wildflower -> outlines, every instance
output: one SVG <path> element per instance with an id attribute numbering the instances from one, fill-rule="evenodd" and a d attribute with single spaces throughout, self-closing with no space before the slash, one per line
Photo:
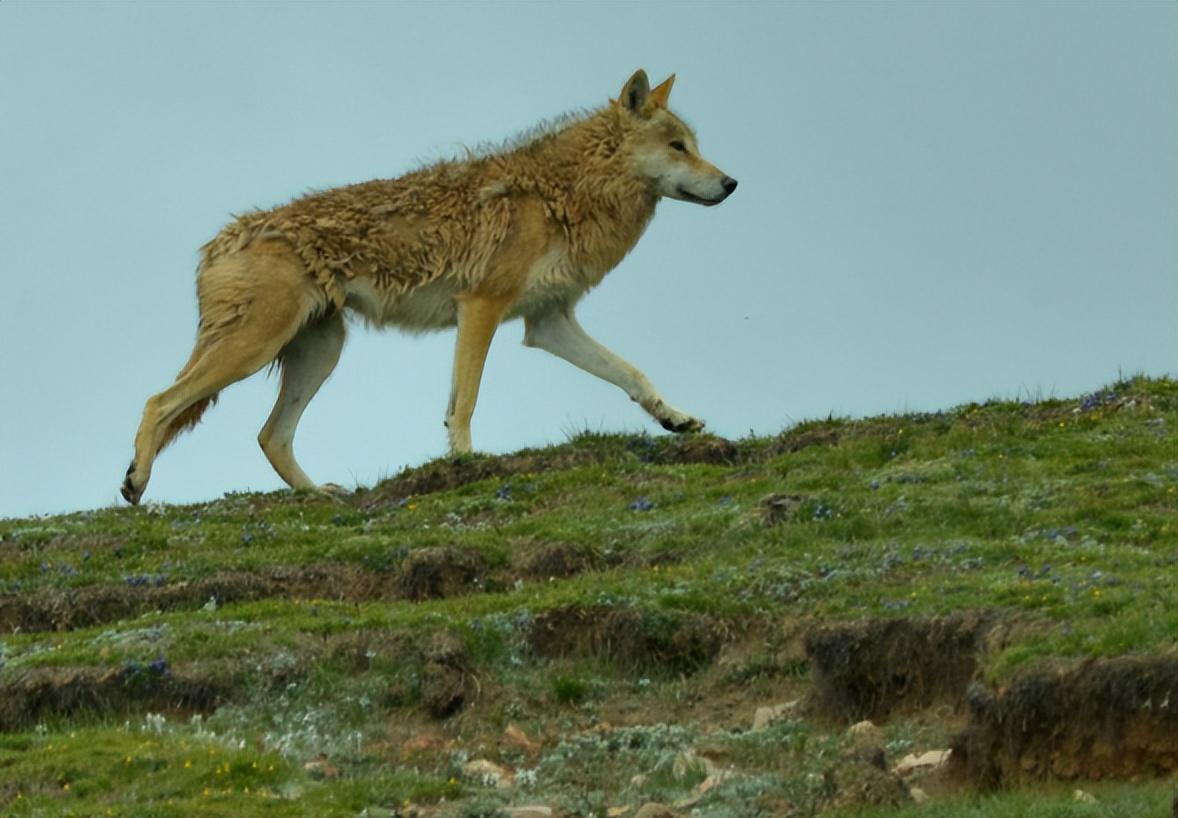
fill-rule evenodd
<path id="1" fill-rule="evenodd" d="M 190 760 L 185 760 L 184 764 L 184 768 L 189 770 L 192 766 L 192 761 Z"/>

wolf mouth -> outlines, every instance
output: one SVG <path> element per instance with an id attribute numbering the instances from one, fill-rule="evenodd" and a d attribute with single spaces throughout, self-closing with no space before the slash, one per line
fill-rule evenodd
<path id="1" fill-rule="evenodd" d="M 722 202 L 729 195 L 726 193 L 715 199 L 709 199 L 698 196 L 692 193 L 681 186 L 677 186 L 676 191 L 684 200 L 695 203 L 702 204 L 706 206 L 712 206 Z"/>

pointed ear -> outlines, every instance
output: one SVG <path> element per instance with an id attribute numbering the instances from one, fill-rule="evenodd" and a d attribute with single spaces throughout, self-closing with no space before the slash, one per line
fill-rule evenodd
<path id="1" fill-rule="evenodd" d="M 633 113 L 640 113 L 650 96 L 650 89 L 648 77 L 644 70 L 638 69 L 623 87 L 619 99 L 621 105 Z"/>
<path id="2" fill-rule="evenodd" d="M 676 75 L 672 74 L 661 84 L 651 90 L 649 97 L 650 101 L 656 108 L 666 108 L 668 98 L 674 83 Z"/>

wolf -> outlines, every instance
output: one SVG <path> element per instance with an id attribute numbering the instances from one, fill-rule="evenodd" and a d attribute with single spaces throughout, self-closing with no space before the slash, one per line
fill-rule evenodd
<path id="1" fill-rule="evenodd" d="M 349 313 L 376 327 L 393 326 L 415 332 L 457 327 L 450 396 L 445 418 L 451 454 L 472 451 L 470 426 L 489 345 L 500 323 L 522 317 L 526 345 L 547 351 L 621 388 L 663 427 L 676 433 L 700 430 L 704 422 L 669 405 L 642 372 L 589 336 L 575 318 L 574 307 L 636 245 L 663 197 L 709 206 L 723 202 L 736 188 L 738 182 L 701 157 L 694 131 L 667 107 L 675 75 L 652 89 L 645 71 L 638 70 L 606 106 L 555 121 L 503 147 L 433 164 L 393 179 L 376 180 L 312 193 L 281 206 L 242 214 L 202 248 L 197 273 L 199 321 L 195 346 L 173 384 L 147 400 L 121 493 L 133 505 L 141 500 L 158 453 L 182 431 L 195 425 L 222 389 L 273 363 L 280 368 L 279 396 L 257 439 L 273 469 L 293 489 L 318 488 L 295 460 L 292 439 L 303 411 L 335 367 L 343 347 Z"/>

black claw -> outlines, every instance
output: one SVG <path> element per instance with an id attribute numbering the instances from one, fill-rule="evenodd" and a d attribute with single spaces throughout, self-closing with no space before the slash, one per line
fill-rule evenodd
<path id="1" fill-rule="evenodd" d="M 667 419 L 660 420 L 660 424 L 665 430 L 673 432 L 678 432 L 679 430 L 674 423 Z"/>
<path id="2" fill-rule="evenodd" d="M 129 503 L 133 505 L 138 505 L 141 493 L 136 490 L 128 474 L 121 487 L 121 493 L 124 499 Z"/>

